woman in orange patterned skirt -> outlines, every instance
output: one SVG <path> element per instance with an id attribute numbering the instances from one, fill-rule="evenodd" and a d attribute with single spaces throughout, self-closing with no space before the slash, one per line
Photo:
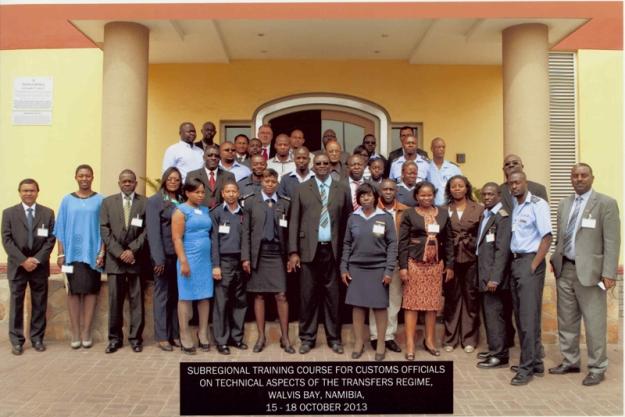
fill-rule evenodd
<path id="1" fill-rule="evenodd" d="M 448 211 L 434 206 L 435 186 L 429 182 L 425 181 L 417 184 L 414 190 L 414 197 L 418 204 L 414 209 L 406 210 L 401 222 L 399 236 L 399 254 L 400 276 L 403 282 L 403 297 L 402 306 L 405 316 L 406 346 L 406 359 L 412 361 L 415 357 L 415 337 L 418 312 L 425 311 L 425 336 L 423 342 L 424 348 L 432 355 L 439 356 L 440 352 L 436 349 L 435 334 L 436 313 L 443 307 L 442 289 L 444 276 L 445 281 L 453 280 L 453 248 Z"/>

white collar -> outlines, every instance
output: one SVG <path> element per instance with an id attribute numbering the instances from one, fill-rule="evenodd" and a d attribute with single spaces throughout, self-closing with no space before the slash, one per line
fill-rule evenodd
<path id="1" fill-rule="evenodd" d="M 22 206 L 26 214 L 29 208 L 32 208 L 33 210 L 33 216 L 36 210 L 36 203 L 33 203 L 33 205 L 29 207 L 25 203 L 21 202 Z"/>
<path id="2" fill-rule="evenodd" d="M 261 194 L 264 202 L 268 200 L 272 200 L 272 201 L 277 203 L 277 194 L 275 193 L 271 196 L 266 195 L 264 192 L 264 191 L 261 190 Z"/>
<path id="3" fill-rule="evenodd" d="M 135 192 L 133 192 L 129 195 L 131 202 L 134 200 L 135 196 Z M 125 200 L 126 196 L 123 192 L 121 192 L 122 200 L 123 201 Z"/>
<path id="4" fill-rule="evenodd" d="M 379 214 L 385 214 L 385 212 L 378 207 L 376 207 L 375 211 L 368 217 L 366 217 L 362 208 L 363 207 L 360 207 L 352 213 L 355 215 L 358 215 L 362 217 L 363 219 L 368 220 L 373 217 Z"/>
<path id="5" fill-rule="evenodd" d="M 228 203 L 224 202 L 222 206 L 224 209 L 229 211 L 230 213 L 235 214 L 240 212 L 241 210 L 241 208 L 237 201 L 237 205 L 236 208 L 233 213 L 230 209 Z"/>
<path id="6" fill-rule="evenodd" d="M 404 181 L 402 181 L 398 183 L 398 186 L 401 186 L 407 190 L 410 191 L 414 190 L 414 189 L 416 185 L 415 183 L 415 186 L 409 187 L 404 183 L 402 182 Z"/>

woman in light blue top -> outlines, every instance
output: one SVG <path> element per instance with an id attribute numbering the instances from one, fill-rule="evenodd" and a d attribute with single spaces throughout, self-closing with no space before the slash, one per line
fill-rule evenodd
<path id="1" fill-rule="evenodd" d="M 67 279 L 68 306 L 71 328 L 71 347 L 75 349 L 82 347 L 87 348 L 92 347 L 91 329 L 97 298 L 101 286 L 100 276 L 101 268 L 104 263 L 104 249 L 100 234 L 99 214 L 103 197 L 91 189 L 93 178 L 93 169 L 88 165 L 79 165 L 75 172 L 75 178 L 78 184 L 78 190 L 64 197 L 60 206 L 54 232 L 58 243 L 58 255 L 57 264 L 66 273 Z"/>

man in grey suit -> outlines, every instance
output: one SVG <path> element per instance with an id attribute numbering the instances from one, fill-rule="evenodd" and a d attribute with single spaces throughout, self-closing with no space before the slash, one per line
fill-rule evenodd
<path id="1" fill-rule="evenodd" d="M 583 317 L 588 351 L 588 366 L 589 372 L 581 384 L 587 386 L 596 385 L 603 381 L 608 364 L 606 344 L 607 326 L 607 308 L 606 291 L 615 286 L 620 245 L 620 223 L 617 202 L 612 198 L 596 192 L 592 188 L 594 178 L 592 168 L 584 163 L 578 163 L 571 169 L 571 183 L 576 193 L 560 201 L 557 218 L 558 231 L 556 248 L 551 261 L 557 281 L 557 312 L 560 349 L 564 359 L 559 366 L 549 369 L 550 374 L 580 373 L 580 359 L 579 347 L 580 327 L 580 318 Z"/>
<path id="2" fill-rule="evenodd" d="M 123 309 L 125 298 L 128 293 L 130 311 L 130 323 L 128 338 L 134 352 L 142 352 L 142 334 L 144 326 L 144 317 L 143 294 L 140 275 L 144 252 L 144 244 L 146 237 L 145 216 L 146 198 L 134 192 L 137 184 L 135 172 L 125 168 L 120 174 L 118 183 L 121 192 L 104 199 L 100 212 L 100 232 L 106 248 L 105 270 L 107 274 L 109 309 L 109 343 L 104 353 L 113 353 L 123 346 Z"/>
<path id="3" fill-rule="evenodd" d="M 299 185 L 292 197 L 289 234 L 289 271 L 302 267 L 300 286 L 300 316 L 299 335 L 301 342 L 300 353 L 306 354 L 314 347 L 317 336 L 319 308 L 323 306 L 324 326 L 328 344 L 334 352 L 340 354 L 344 352 L 341 340 L 341 326 L 339 320 L 339 299 L 338 266 L 347 219 L 352 211 L 352 203 L 349 189 L 330 177 L 330 160 L 326 154 L 315 155 L 313 169 L 316 176 Z"/>
<path id="4" fill-rule="evenodd" d="M 223 199 L 221 193 L 223 186 L 226 182 L 236 182 L 233 174 L 223 169 L 219 166 L 220 158 L 220 150 L 218 145 L 207 145 L 204 150 L 204 157 L 205 166 L 199 169 L 191 171 L 187 174 L 187 181 L 197 177 L 204 185 L 205 189 L 205 196 L 203 204 L 211 209 L 222 203 Z"/>
<path id="5" fill-rule="evenodd" d="M 46 350 L 43 340 L 46 327 L 46 315 L 48 291 L 48 278 L 50 273 L 49 258 L 56 239 L 52 233 L 54 229 L 54 212 L 50 209 L 36 203 L 39 187 L 36 181 L 32 179 L 25 179 L 20 182 L 18 187 L 21 203 L 4 210 L 2 216 L 2 242 L 8 257 L 8 267 L 7 274 L 10 292 L 9 333 L 13 354 L 22 355 L 25 338 L 23 333 L 24 299 L 27 286 L 30 287 L 32 310 L 30 328 L 30 341 L 35 350 L 41 352 Z"/>

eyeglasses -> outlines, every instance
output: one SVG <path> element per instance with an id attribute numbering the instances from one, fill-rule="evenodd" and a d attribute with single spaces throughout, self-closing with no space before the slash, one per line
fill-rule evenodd
<path id="1" fill-rule="evenodd" d="M 326 166 L 330 164 L 328 161 L 322 161 L 320 162 L 315 162 L 315 165 L 318 166 Z"/>
<path id="2" fill-rule="evenodd" d="M 233 148 L 223 148 L 222 150 L 225 152 L 233 152 L 236 150 Z"/>

